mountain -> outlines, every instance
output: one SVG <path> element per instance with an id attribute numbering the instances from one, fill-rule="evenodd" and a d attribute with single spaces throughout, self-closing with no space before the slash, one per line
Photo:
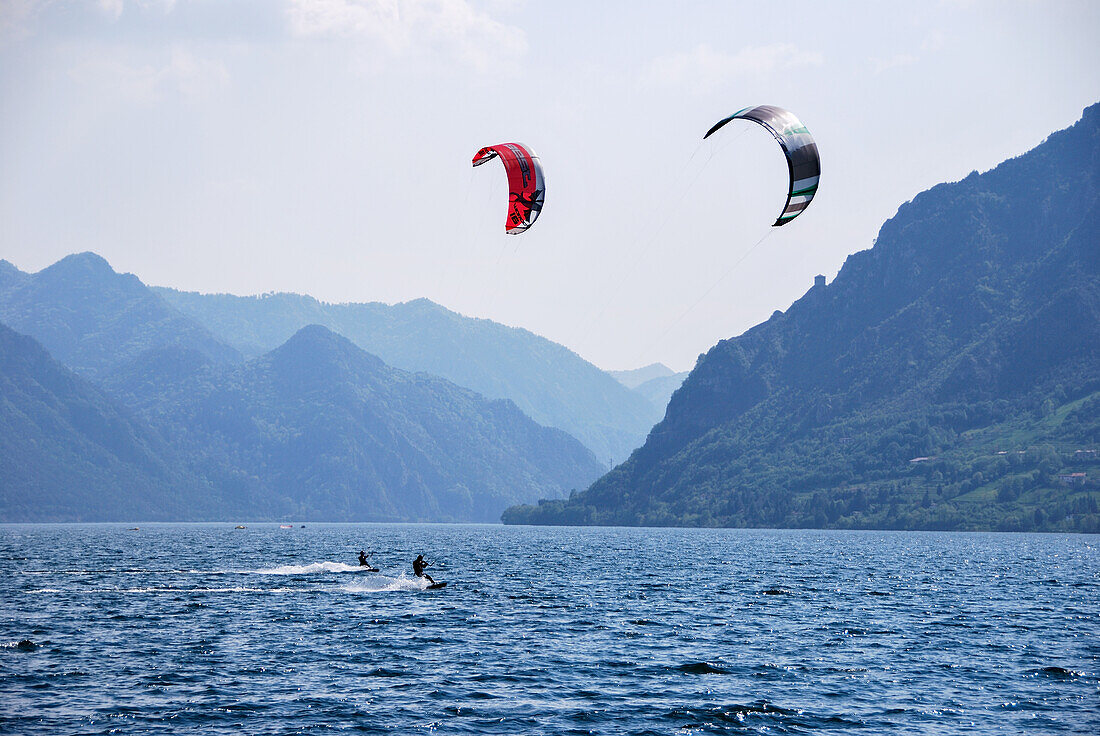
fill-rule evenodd
<path id="1" fill-rule="evenodd" d="M 440 378 L 393 369 L 322 327 L 306 328 L 272 351 L 250 361 L 130 274 L 117 274 L 100 256 L 83 252 L 30 275 L 0 260 L 0 315 L 43 343 L 32 365 L 48 365 L 69 382 L 20 373 L 7 377 L 4 394 L 3 491 L 0 518 L 49 520 L 274 518 L 495 521 L 506 506 L 586 486 L 606 467 L 568 433 L 538 425 L 508 400 L 490 400 Z M 492 326 L 509 334 L 463 356 L 456 345 L 457 362 L 472 371 L 473 355 L 503 372 L 514 358 L 506 352 L 519 343 L 527 361 L 560 362 L 561 348 L 528 333 Z M 404 330 L 452 330 L 446 320 L 476 333 L 482 326 L 424 302 L 404 306 L 405 322 L 389 324 L 394 342 Z M 566 371 L 547 371 L 552 379 L 593 386 L 585 366 L 617 391 L 623 390 L 610 378 L 574 356 Z M 44 396 L 40 386 L 67 386 L 60 396 Z M 438 318 L 435 325 L 416 316 L 422 307 Z M 28 338 L 12 339 L 24 354 Z"/>
<path id="2" fill-rule="evenodd" d="M 623 457 L 640 445 L 649 429 L 661 418 L 663 411 L 562 346 L 522 329 L 508 327 L 488 320 L 467 318 L 424 299 L 393 305 L 377 303 L 328 304 L 297 294 L 270 294 L 259 297 L 242 297 L 224 294 L 210 295 L 159 288 L 155 292 L 171 305 L 204 326 L 223 341 L 251 357 L 273 349 L 307 324 L 322 324 L 394 367 L 437 375 L 491 398 L 509 399 L 539 423 L 564 430 L 580 440 L 603 461 L 610 457 Z"/>
<path id="3" fill-rule="evenodd" d="M 673 371 L 662 363 L 655 363 L 635 369 L 616 371 L 609 371 L 609 374 L 621 383 L 627 388 L 634 389 L 645 383 L 654 379 L 669 377 L 675 375 Z"/>
<path id="4" fill-rule="evenodd" d="M 688 371 L 664 376 L 659 376 L 648 380 L 636 386 L 633 390 L 663 412 L 670 400 L 672 395 L 681 385 L 688 375 Z"/>
<path id="5" fill-rule="evenodd" d="M 48 350 L 52 357 L 85 377 L 98 378 L 146 350 L 173 344 L 189 346 L 220 362 L 239 362 L 243 358 L 236 350 L 219 342 L 203 327 L 171 307 L 133 275 L 116 273 L 104 259 L 92 253 L 70 255 L 36 274 L 23 273 L 6 261 L 0 261 L 0 321 L 34 338 Z"/>
<path id="6" fill-rule="evenodd" d="M 96 387 L 55 361 L 39 343 L 0 324 L 0 518 L 7 522 L 58 521 L 148 520 L 209 517 L 216 505 L 208 487 L 185 470 L 178 455 L 154 430 L 120 407 Z"/>
<path id="7" fill-rule="evenodd" d="M 687 377 L 688 372 L 676 373 L 666 366 L 660 363 L 656 363 L 636 369 L 608 372 L 622 384 L 644 398 L 657 410 L 663 414 L 671 396 L 679 387 Z"/>
<path id="8" fill-rule="evenodd" d="M 548 495 L 559 496 L 590 483 L 604 468 L 582 444 L 564 432 L 537 425 L 508 400 L 491 400 L 437 377 L 396 370 L 325 327 L 313 325 L 301 329 L 279 348 L 237 367 L 222 367 L 193 349 L 174 346 L 148 352 L 112 376 L 107 385 L 150 422 L 161 425 L 173 444 L 191 459 L 192 469 L 222 490 L 231 506 L 250 509 L 253 518 L 395 521 L 495 521 L 507 505 Z"/>
<path id="9" fill-rule="evenodd" d="M 883 225 L 873 248 L 850 256 L 833 283 L 816 285 L 787 311 L 708 351 L 672 398 L 665 417 L 631 458 L 572 499 L 509 509 L 505 522 L 966 529 L 1100 530 L 1100 187 L 1100 105 L 1093 105 L 1073 127 L 1054 134 L 1036 148 L 991 170 L 920 194 Z"/>

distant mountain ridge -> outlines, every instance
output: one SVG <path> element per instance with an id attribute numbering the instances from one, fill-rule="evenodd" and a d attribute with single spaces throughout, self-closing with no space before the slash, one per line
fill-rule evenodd
<path id="1" fill-rule="evenodd" d="M 54 361 L 33 339 L 0 327 L 0 521 L 55 521 L 267 519 L 390 521 L 494 521 L 506 505 L 587 486 L 604 468 L 585 447 L 565 432 L 536 424 L 509 401 L 488 399 L 439 378 L 396 370 L 321 326 L 306 327 L 277 349 L 241 365 L 220 364 L 196 348 L 175 344 L 149 349 L 109 375 L 102 390 Z"/>
<path id="2" fill-rule="evenodd" d="M 21 332 L 35 337 L 53 357 L 82 375 L 92 378 L 102 377 L 119 365 L 148 349 L 178 344 L 191 347 L 220 363 L 238 363 L 244 358 L 237 350 L 220 342 L 202 326 L 173 308 L 149 290 L 132 274 L 117 274 L 104 259 L 93 253 L 82 253 L 69 256 L 35 274 L 23 273 L 6 261 L 0 261 L 0 321 Z"/>
<path id="3" fill-rule="evenodd" d="M 634 389 L 645 383 L 654 379 L 665 378 L 675 375 L 673 371 L 662 363 L 654 363 L 643 367 L 629 370 L 608 371 L 614 378 L 628 388 Z"/>
<path id="4" fill-rule="evenodd" d="M 149 356 L 155 365 L 170 361 L 191 367 L 161 384 L 139 379 L 140 369 L 127 372 L 132 400 L 150 420 L 159 419 L 176 446 L 190 448 L 197 470 L 220 488 L 231 488 L 243 505 L 263 505 L 268 514 L 300 518 L 390 521 L 494 521 L 513 498 L 547 492 L 560 496 L 593 480 L 603 469 L 589 451 L 567 433 L 535 424 L 508 400 L 489 400 L 437 377 L 397 370 L 320 325 L 305 327 L 278 348 L 238 367 L 216 367 L 184 355 Z M 126 386 L 114 385 L 117 393 L 126 394 Z M 156 366 L 151 372 L 154 377 L 165 374 Z"/>
<path id="5" fill-rule="evenodd" d="M 41 342 L 57 360 L 84 376 L 102 381 L 144 352 L 174 346 L 195 350 L 219 364 L 238 364 L 276 348 L 304 326 L 321 323 L 397 368 L 435 374 L 491 398 L 508 398 L 539 423 L 565 430 L 579 439 L 602 460 L 625 456 L 638 445 L 664 411 L 562 346 L 523 330 L 460 315 L 424 299 L 398 304 L 326 304 L 307 296 L 280 294 L 251 297 L 197 294 L 144 285 L 135 275 L 116 273 L 104 259 L 91 252 L 70 255 L 37 273 L 25 273 L 6 261 L 0 261 L 0 320 Z"/>
<path id="6" fill-rule="evenodd" d="M 665 418 L 630 459 L 570 500 L 508 510 L 505 522 L 691 525 L 1100 530 L 1097 448 L 1100 441 L 1100 105 L 1093 105 L 1073 127 L 1052 135 L 1038 147 L 989 171 L 921 193 L 883 225 L 873 249 L 851 255 L 832 284 L 816 286 L 790 308 L 740 336 L 719 343 L 703 357 L 671 401 Z"/>
<path id="7" fill-rule="evenodd" d="M 643 397 L 656 409 L 663 414 L 671 396 L 680 386 L 687 377 L 688 371 L 676 373 L 661 363 L 655 363 L 638 369 L 618 371 L 613 371 L 609 373 L 621 383 Z"/>
<path id="8" fill-rule="evenodd" d="M 653 405 L 663 412 L 667 406 L 672 396 L 688 377 L 689 371 L 665 376 L 661 376 L 650 379 L 637 386 L 633 390 L 648 400 Z"/>
<path id="9" fill-rule="evenodd" d="M 537 425 L 508 400 L 490 400 L 441 378 L 393 369 L 322 327 L 298 330 L 251 361 L 130 274 L 118 274 L 95 253 L 72 255 L 33 275 L 0 260 L 0 315 L 34 339 L 44 341 L 58 361 L 96 384 L 81 383 L 100 415 L 125 417 L 146 453 L 136 467 L 131 456 L 109 457 L 93 447 L 97 438 L 61 431 L 48 404 L 28 402 L 26 412 L 7 421 L 13 437 L 37 435 L 27 421 L 59 430 L 41 435 L 42 452 L 23 452 L 14 438 L 8 444 L 8 490 L 28 496 L 29 507 L 0 505 L 0 519 L 102 519 L 111 513 L 141 512 L 146 519 L 281 518 L 465 521 L 496 520 L 505 506 L 545 495 L 559 496 L 590 483 L 606 466 L 569 433 Z M 578 406 L 577 395 L 589 401 L 589 428 L 626 446 L 633 440 L 617 426 L 601 427 L 601 411 L 627 397 L 626 407 L 645 405 L 609 377 L 560 347 L 524 331 L 464 318 L 425 301 L 396 306 L 370 305 L 336 311 L 348 332 L 373 328 L 396 353 L 418 351 L 421 345 L 454 345 L 454 350 L 435 350 L 435 360 L 451 360 L 463 376 L 487 369 L 481 379 L 536 391 L 528 403 L 546 402 L 550 411 Z M 312 336 L 313 363 L 303 354 L 299 379 L 304 383 L 310 371 L 328 372 L 332 391 L 343 390 L 340 402 L 321 391 L 302 397 L 290 384 L 273 381 L 288 366 L 272 360 Z M 324 311 L 323 305 L 304 296 L 268 303 L 307 305 L 296 320 Z M 34 395 L 35 378 L 24 375 L 4 384 L 17 396 Z M 80 446 L 102 467 L 115 468 L 119 483 L 113 490 L 106 475 L 78 458 Z M 49 478 L 53 489 L 72 483 L 71 504 L 58 506 L 59 491 L 37 495 Z M 284 433 L 294 447 L 282 447 L 271 438 L 277 427 Z M 110 422 L 99 422 L 103 442 L 114 443 Z M 372 310 L 384 315 L 380 321 L 359 321 Z M 23 462 L 19 454 L 40 458 L 35 466 Z M 592 389 L 609 391 L 603 406 Z M 86 498 L 83 488 L 95 489 L 101 498 Z M 134 496 L 142 485 L 151 489 L 141 500 Z M 309 445 L 302 437 L 328 438 Z M 464 331 L 476 336 L 465 345 Z"/>
<path id="10" fill-rule="evenodd" d="M 523 329 L 509 327 L 487 320 L 464 317 L 425 299 L 391 305 L 379 303 L 327 304 L 308 296 L 281 293 L 254 297 L 186 292 L 165 288 L 154 289 L 165 301 L 211 331 L 217 338 L 250 356 L 272 349 L 307 324 L 322 324 L 398 369 L 432 373 L 491 398 L 508 398 L 539 423 L 567 431 L 591 449 L 601 461 L 623 457 L 640 445 L 646 434 L 664 411 L 562 346 Z"/>
<path id="11" fill-rule="evenodd" d="M 119 406 L 94 385 L 54 361 L 39 343 L 0 324 L 0 519 L 7 521 L 97 521 L 131 519 L 165 520 L 202 517 L 214 508 L 213 494 L 201 480 L 185 471 L 181 458 L 156 431 Z"/>

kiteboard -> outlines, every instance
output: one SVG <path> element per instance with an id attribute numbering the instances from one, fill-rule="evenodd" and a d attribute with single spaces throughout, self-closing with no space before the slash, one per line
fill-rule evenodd
<path id="1" fill-rule="evenodd" d="M 427 586 L 427 590 L 440 589 L 446 587 L 447 582 L 438 582 Z"/>

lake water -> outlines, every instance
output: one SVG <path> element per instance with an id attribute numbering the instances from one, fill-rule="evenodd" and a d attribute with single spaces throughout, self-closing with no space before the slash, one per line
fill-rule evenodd
<path id="1" fill-rule="evenodd" d="M 984 733 L 1100 733 L 1100 537 L 1069 535 L 502 527 L 451 525 L 320 525 L 282 529 L 275 524 L 166 525 L 17 525 L 0 526 L 0 731 L 25 734 L 327 733 L 654 734 L 847 732 L 935 734 Z M 419 552 L 437 563 L 429 572 L 449 587 L 429 592 L 411 573 L 411 559 Z M 361 572 L 355 565 L 358 549 L 374 550 L 379 573 Z"/>

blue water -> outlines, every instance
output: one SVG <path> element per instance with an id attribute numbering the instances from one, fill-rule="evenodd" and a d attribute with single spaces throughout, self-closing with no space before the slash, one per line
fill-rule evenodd
<path id="1" fill-rule="evenodd" d="M 25 734 L 370 733 L 644 734 L 865 732 L 870 733 L 1100 733 L 1100 537 L 1069 535 L 555 528 L 430 525 L 276 525 L 172 525 L 56 525 L 0 527 L 0 731 Z M 410 570 L 417 552 L 438 563 L 428 572 L 449 586 L 428 592 Z M 359 548 L 374 550 L 379 573 L 360 572 L 354 565 Z"/>

